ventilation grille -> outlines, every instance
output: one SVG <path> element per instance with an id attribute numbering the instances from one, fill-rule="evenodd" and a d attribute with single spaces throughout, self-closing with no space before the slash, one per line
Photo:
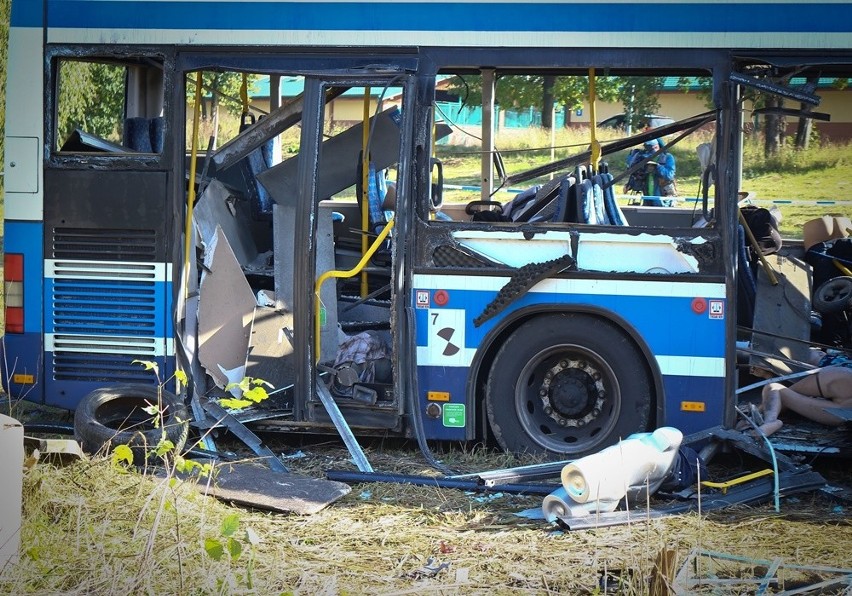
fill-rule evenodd
<path id="1" fill-rule="evenodd" d="M 117 382 L 151 383 L 156 381 L 156 376 L 150 371 L 146 371 L 142 365 L 133 363 L 133 357 L 105 354 L 55 352 L 53 359 L 53 378 L 57 380 L 112 383 Z"/>
<path id="2" fill-rule="evenodd" d="M 150 262 L 156 259 L 157 236 L 155 230 L 116 229 L 54 228 L 53 235 L 52 257 L 58 259 L 73 259 L 107 261 L 145 261 Z"/>
<path id="3" fill-rule="evenodd" d="M 107 335 L 112 336 L 131 336 L 153 338 L 157 337 L 158 303 L 155 281 L 140 282 L 113 280 L 90 280 L 54 278 L 52 299 L 53 329 L 55 334 Z"/>

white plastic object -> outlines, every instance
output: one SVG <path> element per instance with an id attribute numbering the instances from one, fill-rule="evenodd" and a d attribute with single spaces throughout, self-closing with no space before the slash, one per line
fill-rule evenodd
<path id="1" fill-rule="evenodd" d="M 24 436 L 23 427 L 20 422 L 8 416 L 0 414 L 0 571 L 7 565 L 18 562 L 20 542 L 23 470 L 24 460 Z"/>
<path id="2" fill-rule="evenodd" d="M 576 460 L 564 466 L 561 477 L 569 511 L 573 515 L 599 511 L 613 511 L 622 498 L 632 499 L 656 491 L 665 479 L 673 463 L 683 438 L 681 431 L 672 427 L 662 427 L 651 433 L 637 433 L 597 453 Z"/>

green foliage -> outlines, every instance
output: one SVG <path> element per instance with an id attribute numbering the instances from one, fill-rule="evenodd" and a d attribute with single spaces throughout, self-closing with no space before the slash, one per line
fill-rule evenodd
<path id="1" fill-rule="evenodd" d="M 663 82 L 663 77 L 622 77 L 617 93 L 617 99 L 621 101 L 625 109 L 627 116 L 626 120 L 633 129 L 642 129 L 646 124 L 646 115 L 655 114 L 659 108 L 658 94 Z"/>
<path id="2" fill-rule="evenodd" d="M 507 75 L 498 77 L 495 86 L 495 102 L 505 109 L 517 108 L 542 107 L 545 76 L 540 75 Z M 630 90 L 634 88 L 634 105 L 639 109 L 651 104 L 647 96 L 653 94 L 654 100 L 662 79 L 647 77 L 625 77 L 597 76 L 595 82 L 596 97 L 601 100 L 612 101 L 621 100 L 626 107 L 631 97 Z M 589 91 L 589 76 L 562 76 L 555 78 L 553 89 L 554 102 L 569 109 L 578 108 L 588 101 Z M 449 92 L 458 96 L 468 105 L 477 105 L 481 103 L 482 93 L 482 78 L 478 75 L 457 76 L 450 84 Z M 654 113 L 652 109 L 638 114 Z"/>
<path id="3" fill-rule="evenodd" d="M 234 115 L 239 115 L 244 111 L 240 94 L 243 77 L 242 73 L 236 72 L 204 72 L 202 76 L 202 85 L 204 94 L 213 95 L 215 103 Z M 195 76 L 193 72 L 188 78 L 186 88 L 186 95 L 189 106 L 194 104 L 195 82 Z M 251 93 L 261 75 L 248 74 L 247 79 L 247 92 Z"/>
<path id="4" fill-rule="evenodd" d="M 218 537 L 209 538 L 205 539 L 204 544 L 205 551 L 214 561 L 221 561 L 226 552 L 231 562 L 238 560 L 243 551 L 243 543 L 234 536 L 239 528 L 240 520 L 238 514 L 234 513 L 226 516 L 222 520 Z M 250 536 L 247 530 L 247 538 L 251 544 L 255 544 L 256 534 L 252 531 Z"/>
<path id="5" fill-rule="evenodd" d="M 175 467 L 176 471 L 187 474 L 192 474 L 196 473 L 200 476 L 210 476 L 213 472 L 213 468 L 212 464 L 208 463 L 203 464 L 195 460 L 187 459 L 181 455 L 177 454 L 175 457 Z"/>
<path id="6" fill-rule="evenodd" d="M 124 97 L 126 68 L 118 65 L 78 61 L 64 60 L 59 64 L 57 112 L 58 113 L 57 138 L 60 143 L 69 136 L 76 127 L 114 142 L 120 142 L 124 113 Z"/>
<path id="7" fill-rule="evenodd" d="M 133 453 L 131 449 L 128 445 L 117 445 L 113 451 L 111 457 L 111 466 L 117 471 L 121 473 L 125 473 L 127 468 L 133 464 Z"/>
<path id="8" fill-rule="evenodd" d="M 5 97 L 8 48 L 9 23 L 10 9 L 10 0 L 0 0 L 0 158 L 3 158 L 5 122 Z M 2 197 L 2 181 L 0 181 L 0 197 Z"/>
<path id="9" fill-rule="evenodd" d="M 242 409 L 256 403 L 258 403 L 268 398 L 268 393 L 263 386 L 274 388 L 271 384 L 261 379 L 250 377 L 245 377 L 237 383 L 230 383 L 225 387 L 225 391 L 230 391 L 233 389 L 239 389 L 242 395 L 242 399 L 226 398 L 219 399 L 219 404 L 226 408 L 233 409 Z"/>

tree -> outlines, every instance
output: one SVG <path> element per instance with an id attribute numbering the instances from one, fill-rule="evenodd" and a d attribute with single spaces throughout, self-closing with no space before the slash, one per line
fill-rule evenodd
<path id="1" fill-rule="evenodd" d="M 0 160 L 3 156 L 4 144 L 5 118 L 5 99 L 7 54 L 10 10 L 10 0 L 0 0 Z M 0 182 L 0 188 L 2 188 L 2 182 Z"/>
<path id="2" fill-rule="evenodd" d="M 67 60 L 60 63 L 57 107 L 58 119 L 57 137 L 60 141 L 68 137 L 74 129 L 78 128 L 112 141 L 120 142 L 124 115 L 124 97 L 126 68 L 117 65 L 89 62 Z"/>
<path id="3" fill-rule="evenodd" d="M 210 94 L 210 113 L 203 113 L 203 119 L 211 124 L 215 149 L 218 134 L 219 110 L 222 106 L 230 113 L 236 115 L 242 114 L 244 109 L 240 94 L 244 74 L 237 72 L 204 72 L 202 79 L 203 89 Z M 195 75 L 188 77 L 186 88 L 187 101 L 190 106 L 194 103 Z M 260 76 L 258 75 L 247 75 L 247 86 L 249 91 Z M 202 103 L 203 109 L 206 104 Z"/>
<path id="4" fill-rule="evenodd" d="M 495 87 L 495 102 L 504 109 L 536 107 L 540 109 L 542 114 L 542 126 L 547 129 L 552 126 L 552 116 L 554 105 L 562 104 L 567 111 L 579 108 L 588 97 L 589 81 L 588 76 L 512 75 L 498 77 Z M 459 96 L 466 104 L 473 105 L 481 104 L 482 98 L 481 76 L 477 75 L 458 76 L 448 91 Z M 597 77 L 596 82 L 597 97 L 606 101 L 614 101 L 618 96 L 618 89 L 621 83 L 619 77 Z"/>
<path id="5" fill-rule="evenodd" d="M 616 95 L 625 108 L 626 122 L 632 129 L 641 129 L 647 125 L 647 116 L 656 113 L 659 108 L 658 94 L 663 82 L 663 77 L 620 77 Z"/>

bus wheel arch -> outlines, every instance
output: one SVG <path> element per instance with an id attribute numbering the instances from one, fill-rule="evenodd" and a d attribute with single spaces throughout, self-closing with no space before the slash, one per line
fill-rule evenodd
<path id="1" fill-rule="evenodd" d="M 624 324 L 598 311 L 552 309 L 526 313 L 510 322 L 500 332 L 493 335 L 479 368 L 476 386 L 486 388 L 481 403 L 490 430 L 502 449 L 513 452 L 536 452 L 565 458 L 582 456 L 599 450 L 634 432 L 648 430 L 659 422 L 658 398 L 661 394 L 660 375 L 648 350 Z"/>

